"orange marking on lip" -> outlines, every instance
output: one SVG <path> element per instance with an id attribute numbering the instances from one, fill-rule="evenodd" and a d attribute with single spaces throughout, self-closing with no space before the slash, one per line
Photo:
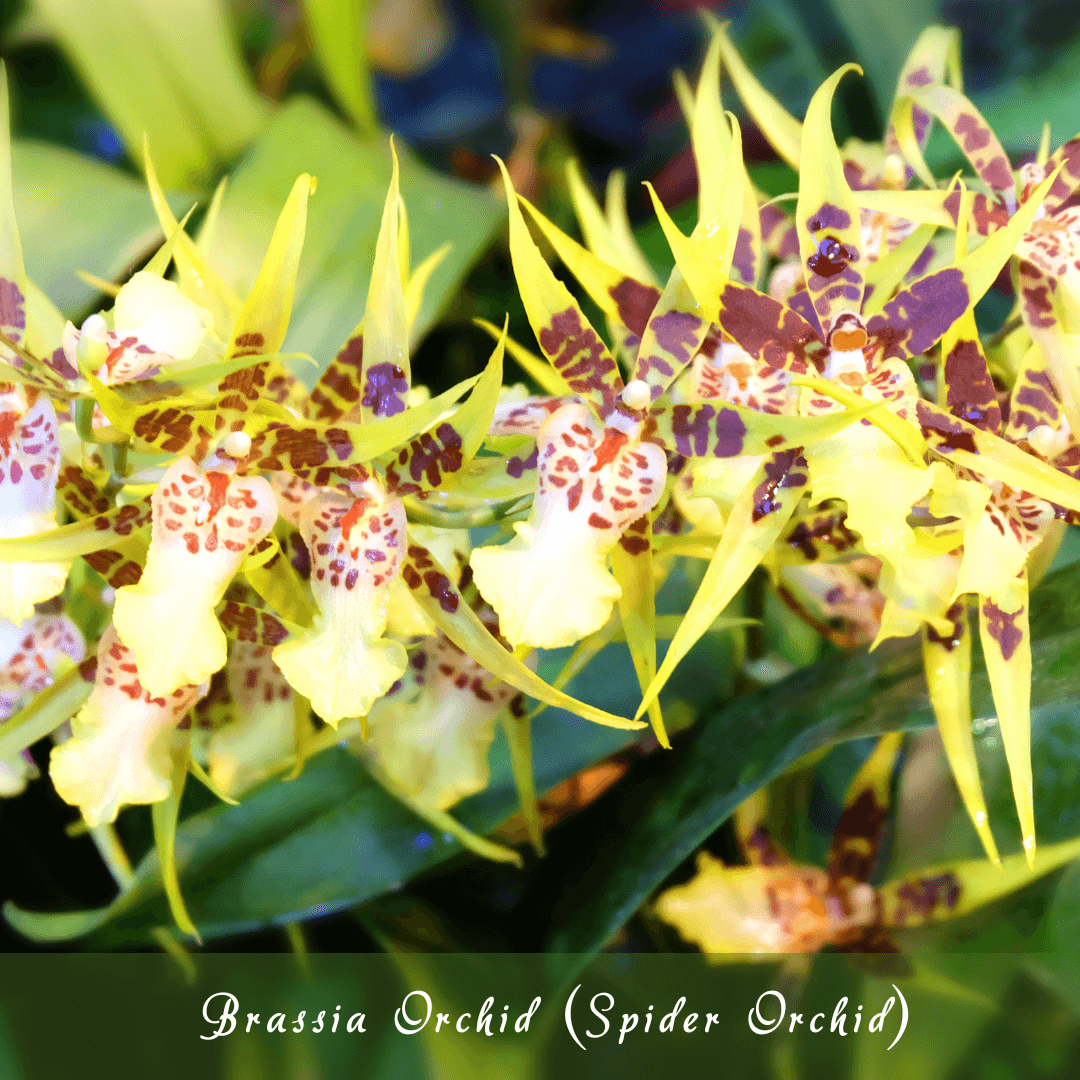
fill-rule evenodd
<path id="1" fill-rule="evenodd" d="M 601 443 L 596 452 L 594 465 L 590 468 L 590 472 L 596 472 L 614 460 L 619 451 L 629 439 L 626 434 L 610 427 L 605 427 Z"/>
<path id="2" fill-rule="evenodd" d="M 857 328 L 852 330 L 836 330 L 832 336 L 831 344 L 834 349 L 841 351 L 851 351 L 863 348 L 867 342 L 867 334 L 863 329 Z"/>
<path id="3" fill-rule="evenodd" d="M 225 505 L 227 490 L 230 480 L 229 474 L 217 471 L 211 471 L 206 474 L 210 487 L 210 491 L 208 500 L 209 508 L 207 522 Z"/>
<path id="4" fill-rule="evenodd" d="M 355 500 L 349 509 L 342 517 L 339 523 L 343 539 L 348 543 L 352 528 L 356 525 L 371 500 L 360 496 Z"/>

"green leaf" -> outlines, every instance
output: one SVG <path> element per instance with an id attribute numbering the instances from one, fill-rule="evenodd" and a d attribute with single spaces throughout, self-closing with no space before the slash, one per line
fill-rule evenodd
<path id="1" fill-rule="evenodd" d="M 657 887 L 746 798 L 809 752 L 845 739 L 932 725 L 934 716 L 928 702 L 917 643 L 895 641 L 874 651 L 835 656 L 733 703 L 699 724 L 695 736 L 664 759 L 649 781 L 664 797 L 650 799 L 639 783 L 626 782 L 579 816 L 574 825 L 582 837 L 605 836 L 604 844 L 566 839 L 558 850 L 566 853 L 545 866 L 546 879 L 561 887 L 552 918 L 555 928 L 545 944 L 549 951 L 584 954 L 597 951 Z M 1052 715 L 1076 715 L 1080 693 L 1080 673 L 1075 662 L 1080 632 L 1061 633 L 1062 627 L 1075 627 L 1080 600 L 1080 569 L 1074 566 L 1047 577 L 1036 594 L 1032 627 L 1034 667 L 1032 697 L 1036 725 Z M 991 820 L 1014 832 L 998 834 L 1003 854 L 1016 849 L 1015 811 L 1009 801 L 989 800 Z M 1040 825 L 1049 841 L 1080 833 L 1075 807 L 1064 816 L 1061 808 L 1055 816 L 1048 808 Z M 984 667 L 976 664 L 972 690 L 974 716 L 993 716 L 993 706 Z M 979 845 L 969 823 L 970 841 Z M 1032 756 L 1040 762 L 1038 745 Z"/>
<path id="2" fill-rule="evenodd" d="M 161 234 L 146 188 L 133 178 L 113 168 L 60 147 L 28 141 L 14 141 L 12 147 L 15 206 L 28 275 L 67 316 L 76 316 L 97 294 L 97 290 L 75 275 L 78 269 L 112 281 L 149 250 Z M 175 199 L 177 210 L 186 200 Z"/>
<path id="3" fill-rule="evenodd" d="M 229 179 L 207 256 L 239 295 L 246 295 L 254 280 L 277 215 L 298 173 L 311 172 L 319 184 L 309 206 L 306 233 L 285 351 L 306 353 L 316 358 L 318 365 L 298 367 L 296 375 L 311 387 L 362 317 L 383 206 L 391 177 L 389 137 L 358 139 L 316 101 L 296 96 L 274 115 L 245 161 Z M 449 240 L 453 249 L 432 274 L 411 340 L 419 341 L 481 250 L 504 220 L 505 210 L 490 192 L 432 173 L 402 147 L 399 151 L 402 195 L 407 206 L 414 267 Z"/>
<path id="4" fill-rule="evenodd" d="M 363 134 L 370 136 L 378 132 L 378 121 L 372 96 L 369 73 L 362 32 L 369 16 L 370 0 L 304 0 L 304 6 L 317 60 L 338 101 L 353 118 Z"/>
<path id="5" fill-rule="evenodd" d="M 206 179 L 216 164 L 235 155 L 253 140 L 269 110 L 251 84 L 221 0 L 186 0 L 181 10 L 155 0 L 96 0 L 92 5 L 79 0 L 33 0 L 108 117 L 120 131 L 130 151 L 141 147 L 144 134 L 148 134 L 164 185 L 193 186 Z"/>

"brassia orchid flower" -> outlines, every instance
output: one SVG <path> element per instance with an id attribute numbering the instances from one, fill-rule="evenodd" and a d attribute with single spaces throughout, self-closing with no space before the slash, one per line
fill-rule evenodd
<path id="1" fill-rule="evenodd" d="M 352 739 L 351 748 L 371 761 L 420 805 L 443 810 L 486 787 L 490 774 L 488 755 L 499 715 L 513 703 L 517 691 L 495 678 L 442 634 L 429 638 L 410 655 L 406 672 L 368 714 L 368 740 Z"/>
<path id="2" fill-rule="evenodd" d="M 1032 868 L 1023 855 L 1009 856 L 997 868 L 984 861 L 968 861 L 923 868 L 903 875 L 876 888 L 869 884 L 883 838 L 891 779 L 902 736 L 895 734 L 883 737 L 849 786 L 842 814 L 834 832 L 826 868 L 795 864 L 762 824 L 766 802 L 764 791 L 740 807 L 735 816 L 737 837 L 747 865 L 727 866 L 706 852 L 699 853 L 696 875 L 691 881 L 663 892 L 655 904 L 655 913 L 706 954 L 757 954 L 814 953 L 827 946 L 839 951 L 899 952 L 895 932 L 962 916 L 1003 897 L 1080 855 L 1080 838 L 1053 845 L 1040 852 Z"/>

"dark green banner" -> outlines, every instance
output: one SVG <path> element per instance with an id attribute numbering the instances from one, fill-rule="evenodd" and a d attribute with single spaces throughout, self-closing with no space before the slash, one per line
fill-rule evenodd
<path id="1" fill-rule="evenodd" d="M 118 1080 L 334 1080 L 357 1077 L 481 1080 L 487 1078 L 663 1077 L 676 1068 L 681 1076 L 905 1080 L 939 1077 L 1064 1077 L 1076 1075 L 1080 1042 L 1076 1017 L 1060 1003 L 1080 996 L 1080 957 L 964 954 L 916 958 L 887 955 L 794 957 L 767 963 L 714 963 L 699 955 L 607 954 L 593 960 L 571 956 L 395 953 L 380 955 L 201 954 L 183 965 L 165 955 L 5 955 L 0 990 L 0 1076 L 7 1080 L 57 1080 L 88 1076 Z"/>

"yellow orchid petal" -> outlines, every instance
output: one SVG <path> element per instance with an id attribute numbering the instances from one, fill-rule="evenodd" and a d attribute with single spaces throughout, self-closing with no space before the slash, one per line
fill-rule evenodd
<path id="1" fill-rule="evenodd" d="M 0 539 L 0 562 L 45 563 L 67 560 L 79 555 L 86 555 L 109 548 L 151 522 L 151 513 L 148 500 L 137 503 L 127 503 L 71 524 L 19 538 Z"/>
<path id="2" fill-rule="evenodd" d="M 703 306 L 697 300 L 677 265 L 653 308 L 640 339 L 634 364 L 633 379 L 645 383 L 654 402 L 666 391 L 695 356 L 708 335 L 710 324 L 704 316 Z"/>
<path id="3" fill-rule="evenodd" d="M 807 479 L 806 465 L 799 448 L 768 455 L 736 500 L 704 577 L 671 643 L 660 669 L 645 693 L 637 714 L 640 718 L 657 697 L 678 664 L 727 606 L 777 539 L 801 498 Z"/>
<path id="4" fill-rule="evenodd" d="M 853 191 L 854 202 L 861 208 L 923 224 L 954 228 L 957 220 L 946 205 L 952 192 L 945 190 L 911 190 L 861 189 Z"/>
<path id="5" fill-rule="evenodd" d="M 868 882 L 876 862 L 886 820 L 893 774 L 903 741 L 903 732 L 892 732 L 881 737 L 870 755 L 858 770 L 847 791 L 840 819 L 835 829 L 828 857 L 827 870 L 831 891 L 849 894 L 852 886 Z"/>
<path id="6" fill-rule="evenodd" d="M 941 339 L 941 378 L 944 402 L 949 411 L 978 426 L 997 433 L 1001 425 L 1001 411 L 976 324 L 973 307 L 969 307 L 948 329 Z M 961 209 L 956 238 L 956 262 L 966 255 L 966 213 Z M 963 209 L 967 201 L 966 191 L 961 187 Z"/>
<path id="7" fill-rule="evenodd" d="M 1016 187 L 1009 159 L 996 136 L 977 108 L 959 90 L 943 85 L 928 85 L 910 91 L 894 102 L 893 117 L 900 145 L 909 162 L 923 179 L 926 170 L 914 125 L 909 119 L 912 109 L 917 106 L 938 119 L 954 137 L 982 181 L 1003 199 L 1010 211 L 1016 205 Z M 903 123 L 896 123 L 900 114 L 904 116 Z"/>
<path id="8" fill-rule="evenodd" d="M 425 288 L 435 270 L 440 266 L 452 249 L 452 245 L 447 243 L 435 250 L 414 269 L 410 270 L 404 285 L 404 297 L 407 325 L 410 333 L 414 328 L 422 306 Z M 404 201 L 400 206 L 404 209 Z"/>
<path id="9" fill-rule="evenodd" d="M 170 466 L 153 494 L 153 533 L 145 570 L 138 583 L 117 590 L 113 620 L 121 640 L 134 652 L 141 682 L 154 695 L 167 695 L 181 685 L 200 683 L 226 664 L 225 638 L 213 612 L 246 555 L 270 530 L 278 513 L 270 483 L 259 477 L 232 478 L 221 472 L 205 472 L 188 458 L 181 457 Z"/>
<path id="10" fill-rule="evenodd" d="M 866 268 L 864 276 L 868 294 L 864 300 L 862 314 L 863 320 L 868 320 L 879 312 L 918 261 L 932 240 L 936 231 L 936 225 L 924 225 L 919 228 L 888 253 L 870 263 Z"/>
<path id="11" fill-rule="evenodd" d="M 655 505 L 663 492 L 667 463 L 660 447 L 631 441 L 614 429 L 600 427 L 583 404 L 571 403 L 560 407 L 542 427 L 537 439 L 541 476 L 528 521 L 514 523 L 515 536 L 507 545 L 477 548 L 470 557 L 477 588 L 499 616 L 501 632 L 513 646 L 553 648 L 570 645 L 605 625 L 621 589 L 606 567 L 606 556 L 629 525 Z"/>
<path id="12" fill-rule="evenodd" d="M 886 598 L 880 618 L 880 625 L 874 637 L 874 648 L 889 637 L 909 637 L 927 623 L 944 634 L 949 624 L 944 614 L 953 601 L 960 558 L 951 551 L 934 555 L 919 536 L 916 545 L 902 557 L 898 568 L 886 561 L 882 567 L 880 587 Z M 953 533 L 949 542 L 957 548 L 962 541 L 962 533 Z"/>
<path id="13" fill-rule="evenodd" d="M 899 571 L 905 555 L 917 542 L 907 519 L 914 504 L 928 494 L 934 481 L 932 470 L 918 466 L 884 433 L 876 427 L 857 422 L 838 434 L 807 447 L 806 458 L 809 465 L 813 506 L 835 497 L 844 499 L 848 506 L 847 526 L 861 535 L 866 552 L 891 563 Z"/>
<path id="14" fill-rule="evenodd" d="M 364 382 L 360 411 L 362 420 L 393 416 L 404 411 L 411 380 L 408 333 L 409 323 L 403 288 L 399 246 L 399 169 L 396 152 L 391 145 L 393 164 L 391 184 L 385 201 L 369 287 L 363 324 Z"/>
<path id="15" fill-rule="evenodd" d="M 980 598 L 979 611 L 980 635 L 1002 741 L 1005 749 L 1021 831 L 1023 848 L 1030 865 L 1034 866 L 1036 846 L 1032 781 L 1030 733 L 1031 651 L 1026 573 L 1021 571 L 1017 592 L 1022 592 L 1022 600 L 1017 607 L 1005 610 L 989 599 Z"/>
<path id="16" fill-rule="evenodd" d="M 920 88 L 930 85 L 949 84 L 957 90 L 962 90 L 962 75 L 959 31 L 954 28 L 939 26 L 929 26 L 922 31 L 906 58 L 899 76 L 893 102 Z M 916 144 L 924 146 L 930 134 L 931 118 L 921 110 L 915 109 L 911 118 Z M 886 154 L 900 154 L 901 150 L 891 119 L 884 136 L 884 150 Z"/>
<path id="17" fill-rule="evenodd" d="M 179 234 L 173 254 L 181 289 L 188 298 L 213 313 L 215 329 L 219 338 L 225 341 L 229 338 L 242 308 L 241 301 L 210 264 L 205 254 L 180 227 L 169 205 L 158 179 L 150 153 L 148 140 L 144 140 L 144 171 L 154 208 L 164 235 L 168 237 Z"/>
<path id="18" fill-rule="evenodd" d="M 32 392 L 37 400 L 32 402 L 21 388 L 9 385 L 0 394 L 0 538 L 29 537 L 56 528 L 55 495 L 60 462 L 59 428 L 54 407 L 48 397 Z M 71 565 L 70 557 L 54 561 L 38 562 L 0 562 L 0 617 L 19 623 L 33 615 L 35 604 L 49 599 L 61 593 Z"/>
<path id="19" fill-rule="evenodd" d="M 679 269 L 699 304 L 706 322 L 716 322 L 720 312 L 719 297 L 730 273 L 739 237 L 747 186 L 744 173 L 741 134 L 734 114 L 727 114 L 733 128 L 729 136 L 730 150 L 716 176 L 707 178 L 711 189 L 703 193 L 698 222 L 689 238 L 685 237 L 671 219 L 651 184 L 646 183 L 656 212 Z"/>
<path id="20" fill-rule="evenodd" d="M 572 393 L 566 379 L 546 362 L 508 336 L 506 336 L 506 348 L 512 357 L 543 391 L 551 395 L 564 396 Z M 473 321 L 497 341 L 501 338 L 505 331 L 486 320 L 478 318 Z"/>
<path id="21" fill-rule="evenodd" d="M 782 302 L 747 286 L 728 281 L 721 294 L 719 324 L 724 333 L 753 359 L 775 368 L 783 368 L 798 373 L 808 371 L 808 351 L 820 341 L 818 333 L 802 316 Z"/>
<path id="22" fill-rule="evenodd" d="M 862 71 L 857 65 L 848 64 L 837 71 L 817 90 L 808 107 L 801 152 L 799 201 L 795 213 L 807 288 L 827 341 L 833 324 L 843 312 L 860 313 L 862 305 L 864 284 L 860 253 L 861 239 L 859 207 L 844 175 L 843 165 L 832 131 L 831 112 L 834 94 L 840 79 L 849 71 Z"/>
<path id="23" fill-rule="evenodd" d="M 1072 432 L 1080 431 L 1080 318 L 1074 311 L 1080 298 L 1080 273 L 1071 268 L 1062 274 L 1063 265 L 1070 268 L 1070 258 L 1080 258 L 1080 238 L 1070 241 L 1068 232 L 1059 231 L 1049 236 L 1038 235 L 1032 242 L 1027 236 L 1016 252 L 1020 258 L 1017 280 L 1021 301 L 1020 307 L 1026 328 L 1045 359 L 1046 368 Z M 1039 250 L 1044 243 L 1049 250 L 1045 254 Z"/>
<path id="24" fill-rule="evenodd" d="M 526 313 L 543 352 L 556 371 L 563 375 L 573 392 L 581 395 L 602 420 L 606 420 L 617 408 L 623 385 L 616 363 L 568 290 L 556 278 L 542 257 L 525 224 L 511 180 L 504 164 L 500 162 L 509 210 L 511 255 Z"/>
<path id="25" fill-rule="evenodd" d="M 972 636 L 965 602 L 961 599 L 946 612 L 951 626 L 945 634 L 928 627 L 923 628 L 922 647 L 924 666 L 930 698 L 950 769 L 966 809 L 990 860 L 999 865 L 1001 861 L 990 826 L 980 779 L 971 725 L 970 685 Z"/>
<path id="26" fill-rule="evenodd" d="M 1010 398 L 1009 418 L 1004 437 L 1013 444 L 1035 437 L 1034 445 L 1042 451 L 1043 445 L 1052 450 L 1065 450 L 1072 429 L 1063 430 L 1059 405 L 1055 388 L 1047 372 L 1044 354 L 1038 345 L 1032 344 L 1022 358 Z M 1050 458 L 1058 455 L 1052 452 L 1044 455 Z M 1046 443 L 1039 437 L 1044 435 Z"/>
<path id="27" fill-rule="evenodd" d="M 606 213 L 600 207 L 582 176 L 576 160 L 572 158 L 567 164 L 566 171 L 568 186 L 578 222 L 587 246 L 595 255 L 627 276 L 648 286 L 657 286 L 655 273 L 634 237 L 625 209 L 625 174 L 615 169 L 609 174 L 606 197 Z"/>
<path id="28" fill-rule="evenodd" d="M 720 75 L 722 32 L 713 35 L 703 60 L 690 121 L 691 142 L 698 175 L 699 199 L 699 221 L 719 221 L 724 209 L 721 201 L 724 184 L 724 173 L 733 149 L 733 139 L 723 107 L 720 92 Z"/>
<path id="29" fill-rule="evenodd" d="M 178 723 L 208 686 L 181 685 L 160 698 L 144 688 L 135 669 L 135 653 L 123 645 L 113 625 L 108 628 L 99 643 L 97 675 L 89 700 L 72 722 L 72 737 L 51 751 L 50 775 L 59 795 L 68 803 L 79 807 L 90 826 L 114 821 L 121 806 L 159 802 L 168 796 L 172 787 L 171 739 Z"/>
<path id="30" fill-rule="evenodd" d="M 27 287 L 22 248 L 15 215 L 12 185 L 11 164 L 10 115 L 6 64 L 0 64 L 0 330 L 12 340 L 22 342 L 26 331 L 26 303 Z"/>
<path id="31" fill-rule="evenodd" d="M 722 61 L 745 107 L 777 153 L 788 165 L 797 170 L 800 166 L 803 125 L 786 111 L 774 97 L 766 91 L 753 75 L 731 42 L 725 27 L 720 25 L 706 13 L 706 18 L 712 32 L 719 41 Z"/>
<path id="32" fill-rule="evenodd" d="M 326 492 L 306 503 L 300 516 L 301 530 L 311 555 L 311 585 L 319 610 L 311 627 L 300 637 L 284 642 L 274 650 L 273 657 L 291 686 L 310 701 L 317 714 L 335 728 L 342 718 L 363 716 L 406 670 L 407 657 L 402 644 L 384 637 L 393 580 L 399 575 L 407 539 L 404 505 L 371 487 L 356 501 L 336 492 Z"/>
<path id="33" fill-rule="evenodd" d="M 435 635 L 438 631 L 435 624 L 417 601 L 403 578 L 399 576 L 395 580 L 392 588 L 388 613 L 387 632 L 396 637 L 404 638 Z M 463 567 L 467 564 L 471 548 L 469 531 L 465 529 L 438 529 L 420 524 L 409 523 L 410 539 L 430 550 L 440 564 L 450 567 Z"/>
<path id="34" fill-rule="evenodd" d="M 316 181 L 309 174 L 302 174 L 296 181 L 275 226 L 266 254 L 250 293 L 238 315 L 230 337 L 228 356 L 277 353 L 283 343 L 288 326 L 305 230 L 308 198 L 315 191 Z"/>
<path id="35" fill-rule="evenodd" d="M 522 196 L 518 196 L 521 203 L 591 298 L 609 318 L 634 335 L 635 340 L 640 337 L 660 295 L 659 290 L 628 276 L 570 238 Z"/>
<path id="36" fill-rule="evenodd" d="M 1046 198 L 1044 204 L 1048 213 L 1054 213 L 1080 186 L 1080 134 L 1064 144 L 1045 161 L 1044 166 L 1047 175 L 1061 169 L 1058 177 Z"/>
<path id="37" fill-rule="evenodd" d="M 644 515 L 630 525 L 611 552 L 612 571 L 621 591 L 619 602 L 620 620 L 642 692 L 648 688 L 656 674 L 656 636 L 655 581 L 652 556 L 652 531 L 649 517 Z M 663 748 L 671 748 L 658 700 L 649 706 L 649 719 L 659 743 Z"/>
<path id="38" fill-rule="evenodd" d="M 441 420 L 431 433 L 427 431 L 400 448 L 393 461 L 386 463 L 386 480 L 391 491 L 400 496 L 429 492 L 444 486 L 452 487 L 455 479 L 467 469 L 481 446 L 493 422 L 500 392 L 505 338 L 501 336 L 484 372 L 476 383 L 468 401 L 450 416 Z"/>
<path id="39" fill-rule="evenodd" d="M 1048 502 L 1080 511 L 1080 481 L 987 431 L 980 429 L 926 401 L 920 401 L 917 407 L 918 420 L 931 448 L 944 458 L 983 477 L 999 481 L 1018 492 L 1026 492 Z"/>
<path id="40" fill-rule="evenodd" d="M 1080 837 L 1041 848 L 1031 861 L 1021 853 L 1005 857 L 999 867 L 985 860 L 963 861 L 929 867 L 896 879 L 882 886 L 879 891 L 883 906 L 883 922 L 885 926 L 910 927 L 944 919 L 959 918 L 1008 895 L 1080 856 Z"/>

